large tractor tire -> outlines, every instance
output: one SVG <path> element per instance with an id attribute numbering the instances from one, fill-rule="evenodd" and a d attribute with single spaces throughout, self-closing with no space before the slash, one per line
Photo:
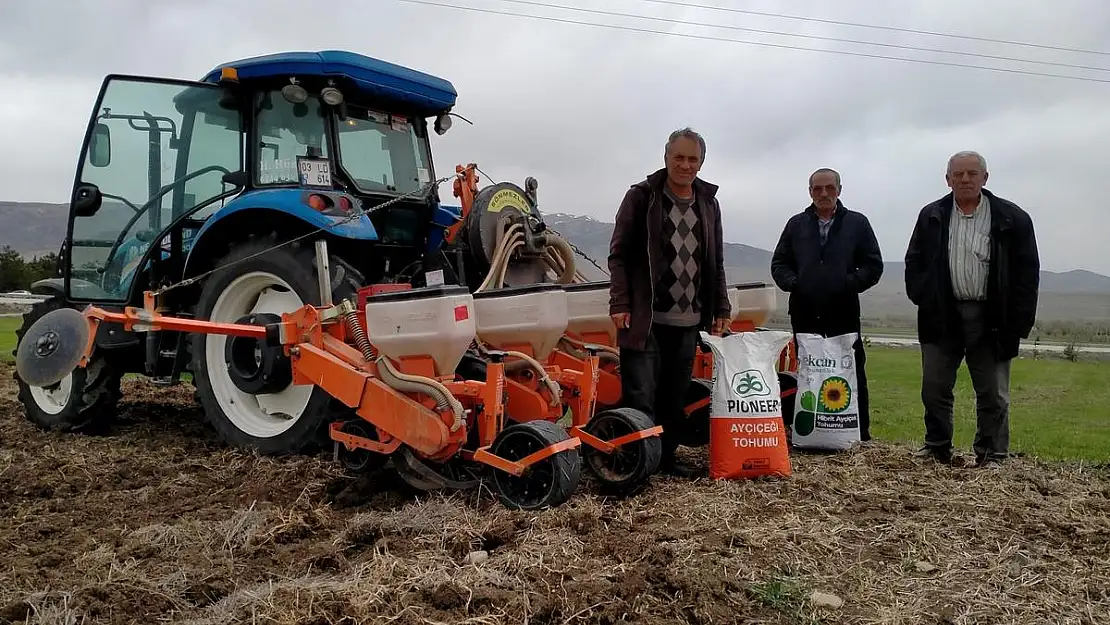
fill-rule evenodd
<path id="1" fill-rule="evenodd" d="M 18 397 L 24 408 L 26 418 L 42 430 L 73 432 L 84 431 L 103 425 L 115 416 L 118 402 L 122 394 L 120 388 L 121 374 L 114 370 L 110 363 L 102 356 L 94 355 L 88 367 L 76 369 L 54 387 L 34 387 L 23 381 L 16 372 L 13 376 L 18 386 Z M 53 297 L 33 305 L 31 310 L 23 316 L 22 326 L 17 330 L 17 347 L 32 324 L 51 311 L 67 307 L 61 297 Z"/>
<path id="2" fill-rule="evenodd" d="M 315 452 L 327 438 L 327 427 L 331 420 L 342 415 L 332 397 L 319 387 L 286 383 L 279 388 L 269 387 L 257 393 L 243 391 L 233 379 L 225 348 L 230 336 L 193 334 L 191 343 L 192 369 L 198 400 L 210 422 L 222 440 L 230 446 L 255 450 L 265 455 L 284 455 Z M 194 313 L 197 319 L 231 323 L 294 311 L 307 304 L 320 305 L 314 247 L 295 243 L 274 247 L 278 242 L 274 236 L 257 237 L 238 245 L 217 264 L 223 268 L 206 278 Z M 347 264 L 333 255 L 330 260 L 333 303 L 349 297 L 353 302 L 363 278 Z M 289 364 L 276 365 L 284 369 L 288 378 Z"/>

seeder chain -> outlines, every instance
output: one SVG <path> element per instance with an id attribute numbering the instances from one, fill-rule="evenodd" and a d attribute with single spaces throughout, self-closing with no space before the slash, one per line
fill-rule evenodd
<path id="1" fill-rule="evenodd" d="M 457 177 L 461 177 L 467 168 L 463 171 L 434 180 L 416 189 L 369 208 L 355 210 L 348 215 L 326 226 L 320 227 L 286 241 L 271 246 L 251 255 L 231 261 L 195 276 L 174 284 L 165 286 L 153 292 L 156 297 L 172 290 L 194 284 L 217 272 L 234 265 L 268 253 L 280 248 L 313 236 L 319 233 L 350 222 L 374 211 L 382 209 L 411 197 L 423 195 L 440 184 Z"/>

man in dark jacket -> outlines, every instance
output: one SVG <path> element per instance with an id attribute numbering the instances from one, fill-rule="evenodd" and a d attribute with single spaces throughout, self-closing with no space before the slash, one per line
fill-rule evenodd
<path id="1" fill-rule="evenodd" d="M 847 209 L 839 199 L 842 189 L 840 175 L 834 170 L 823 168 L 811 174 L 809 182 L 810 206 L 789 219 L 773 253 L 771 263 L 772 277 L 778 287 L 789 294 L 788 312 L 794 333 L 810 333 L 828 337 L 861 332 L 860 294 L 879 283 L 884 267 L 879 244 L 868 219 L 861 213 Z M 856 362 L 858 411 L 861 440 L 870 440 L 869 400 L 863 343 L 861 335 L 853 345 Z"/>
<path id="2" fill-rule="evenodd" d="M 616 216 L 608 260 L 610 275 L 610 313 L 618 329 L 623 397 L 622 404 L 653 416 L 655 423 L 662 426 L 663 458 L 659 469 L 673 474 L 692 475 L 689 469 L 676 465 L 677 434 L 684 421 L 684 405 L 701 329 L 720 335 L 731 317 L 724 268 L 721 209 L 715 196 L 718 187 L 697 177 L 705 155 L 705 142 L 699 134 L 688 128 L 671 133 L 664 150 L 665 166 L 627 190 Z"/>
<path id="3" fill-rule="evenodd" d="M 918 335 L 922 353 L 922 399 L 925 411 L 925 445 L 917 454 L 923 457 L 931 456 L 946 463 L 954 460 L 952 451 L 954 384 L 961 361 L 966 359 L 976 395 L 977 429 L 973 447 L 979 466 L 995 466 L 1009 454 L 1009 384 L 1011 360 L 1017 355 L 1020 339 L 1028 337 L 1035 322 L 1040 276 L 1039 256 L 1031 217 L 1014 203 L 997 196 L 984 188 L 988 175 L 985 159 L 975 152 L 960 152 L 949 159 L 946 179 L 952 192 L 921 209 L 905 255 L 905 281 L 908 298 L 918 307 Z"/>

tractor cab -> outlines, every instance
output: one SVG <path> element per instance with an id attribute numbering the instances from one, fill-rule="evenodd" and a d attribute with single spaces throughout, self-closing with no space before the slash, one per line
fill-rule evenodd
<path id="1" fill-rule="evenodd" d="M 352 300 L 364 285 L 405 280 L 429 253 L 437 253 L 460 214 L 439 205 L 428 132 L 446 132 L 457 94 L 449 81 L 348 51 L 285 53 L 239 60 L 216 67 L 197 81 L 111 74 L 103 81 L 81 146 L 58 277 L 36 282 L 33 290 L 48 297 L 24 317 L 19 337 L 38 319 L 59 308 L 116 310 L 143 307 L 148 292 L 160 313 L 219 323 L 257 323 L 324 302 Z M 112 411 L 121 375 L 139 372 L 158 384 L 174 384 L 190 372 L 200 401 L 216 428 L 230 441 L 276 450 L 296 449 L 334 415 L 326 392 L 281 377 L 235 370 L 236 350 L 222 337 L 106 322 L 97 326 L 94 361 L 48 389 L 19 382 L 29 419 L 46 426 L 74 427 Z M 280 367 L 281 355 L 270 349 L 257 368 Z"/>
<path id="2" fill-rule="evenodd" d="M 258 228 L 277 232 L 279 238 L 295 237 L 317 228 L 334 241 L 333 248 L 374 280 L 417 260 L 440 245 L 442 231 L 458 217 L 439 207 L 430 150 L 429 131 L 446 132 L 457 93 L 448 81 L 347 51 L 285 53 L 239 60 L 216 67 L 198 82 L 114 75 L 105 79 L 85 139 L 72 196 L 69 229 L 62 249 L 63 277 L 38 285 L 63 294 L 68 301 L 135 305 L 144 289 L 175 283 L 211 269 L 213 259 Z M 370 210 L 390 200 L 386 208 Z"/>

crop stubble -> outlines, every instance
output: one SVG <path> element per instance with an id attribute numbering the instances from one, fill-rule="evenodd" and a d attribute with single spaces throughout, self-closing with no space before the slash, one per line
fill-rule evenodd
<path id="1" fill-rule="evenodd" d="M 11 379 L 11 366 L 0 363 L 0 552 L 0 621 L 36 623 L 567 623 L 1110 623 L 1110 468 L 1017 460 L 999 472 L 938 467 L 909 459 L 906 449 L 879 443 L 838 455 L 796 455 L 792 479 L 721 483 L 656 478 L 646 490 L 622 500 L 602 499 L 588 480 L 568 506 L 539 513 L 510 512 L 485 493 L 418 496 L 389 473 L 353 480 L 325 455 L 318 458 L 264 458 L 220 447 L 203 423 L 188 386 L 165 390 L 127 381 L 117 424 L 101 435 L 56 435 L 39 432 L 22 419 Z M 819 607 L 807 598 L 813 590 L 841 597 L 840 608 Z M 481 564 L 464 563 L 472 551 L 489 552 Z M 700 449 L 688 457 L 704 463 Z"/>

